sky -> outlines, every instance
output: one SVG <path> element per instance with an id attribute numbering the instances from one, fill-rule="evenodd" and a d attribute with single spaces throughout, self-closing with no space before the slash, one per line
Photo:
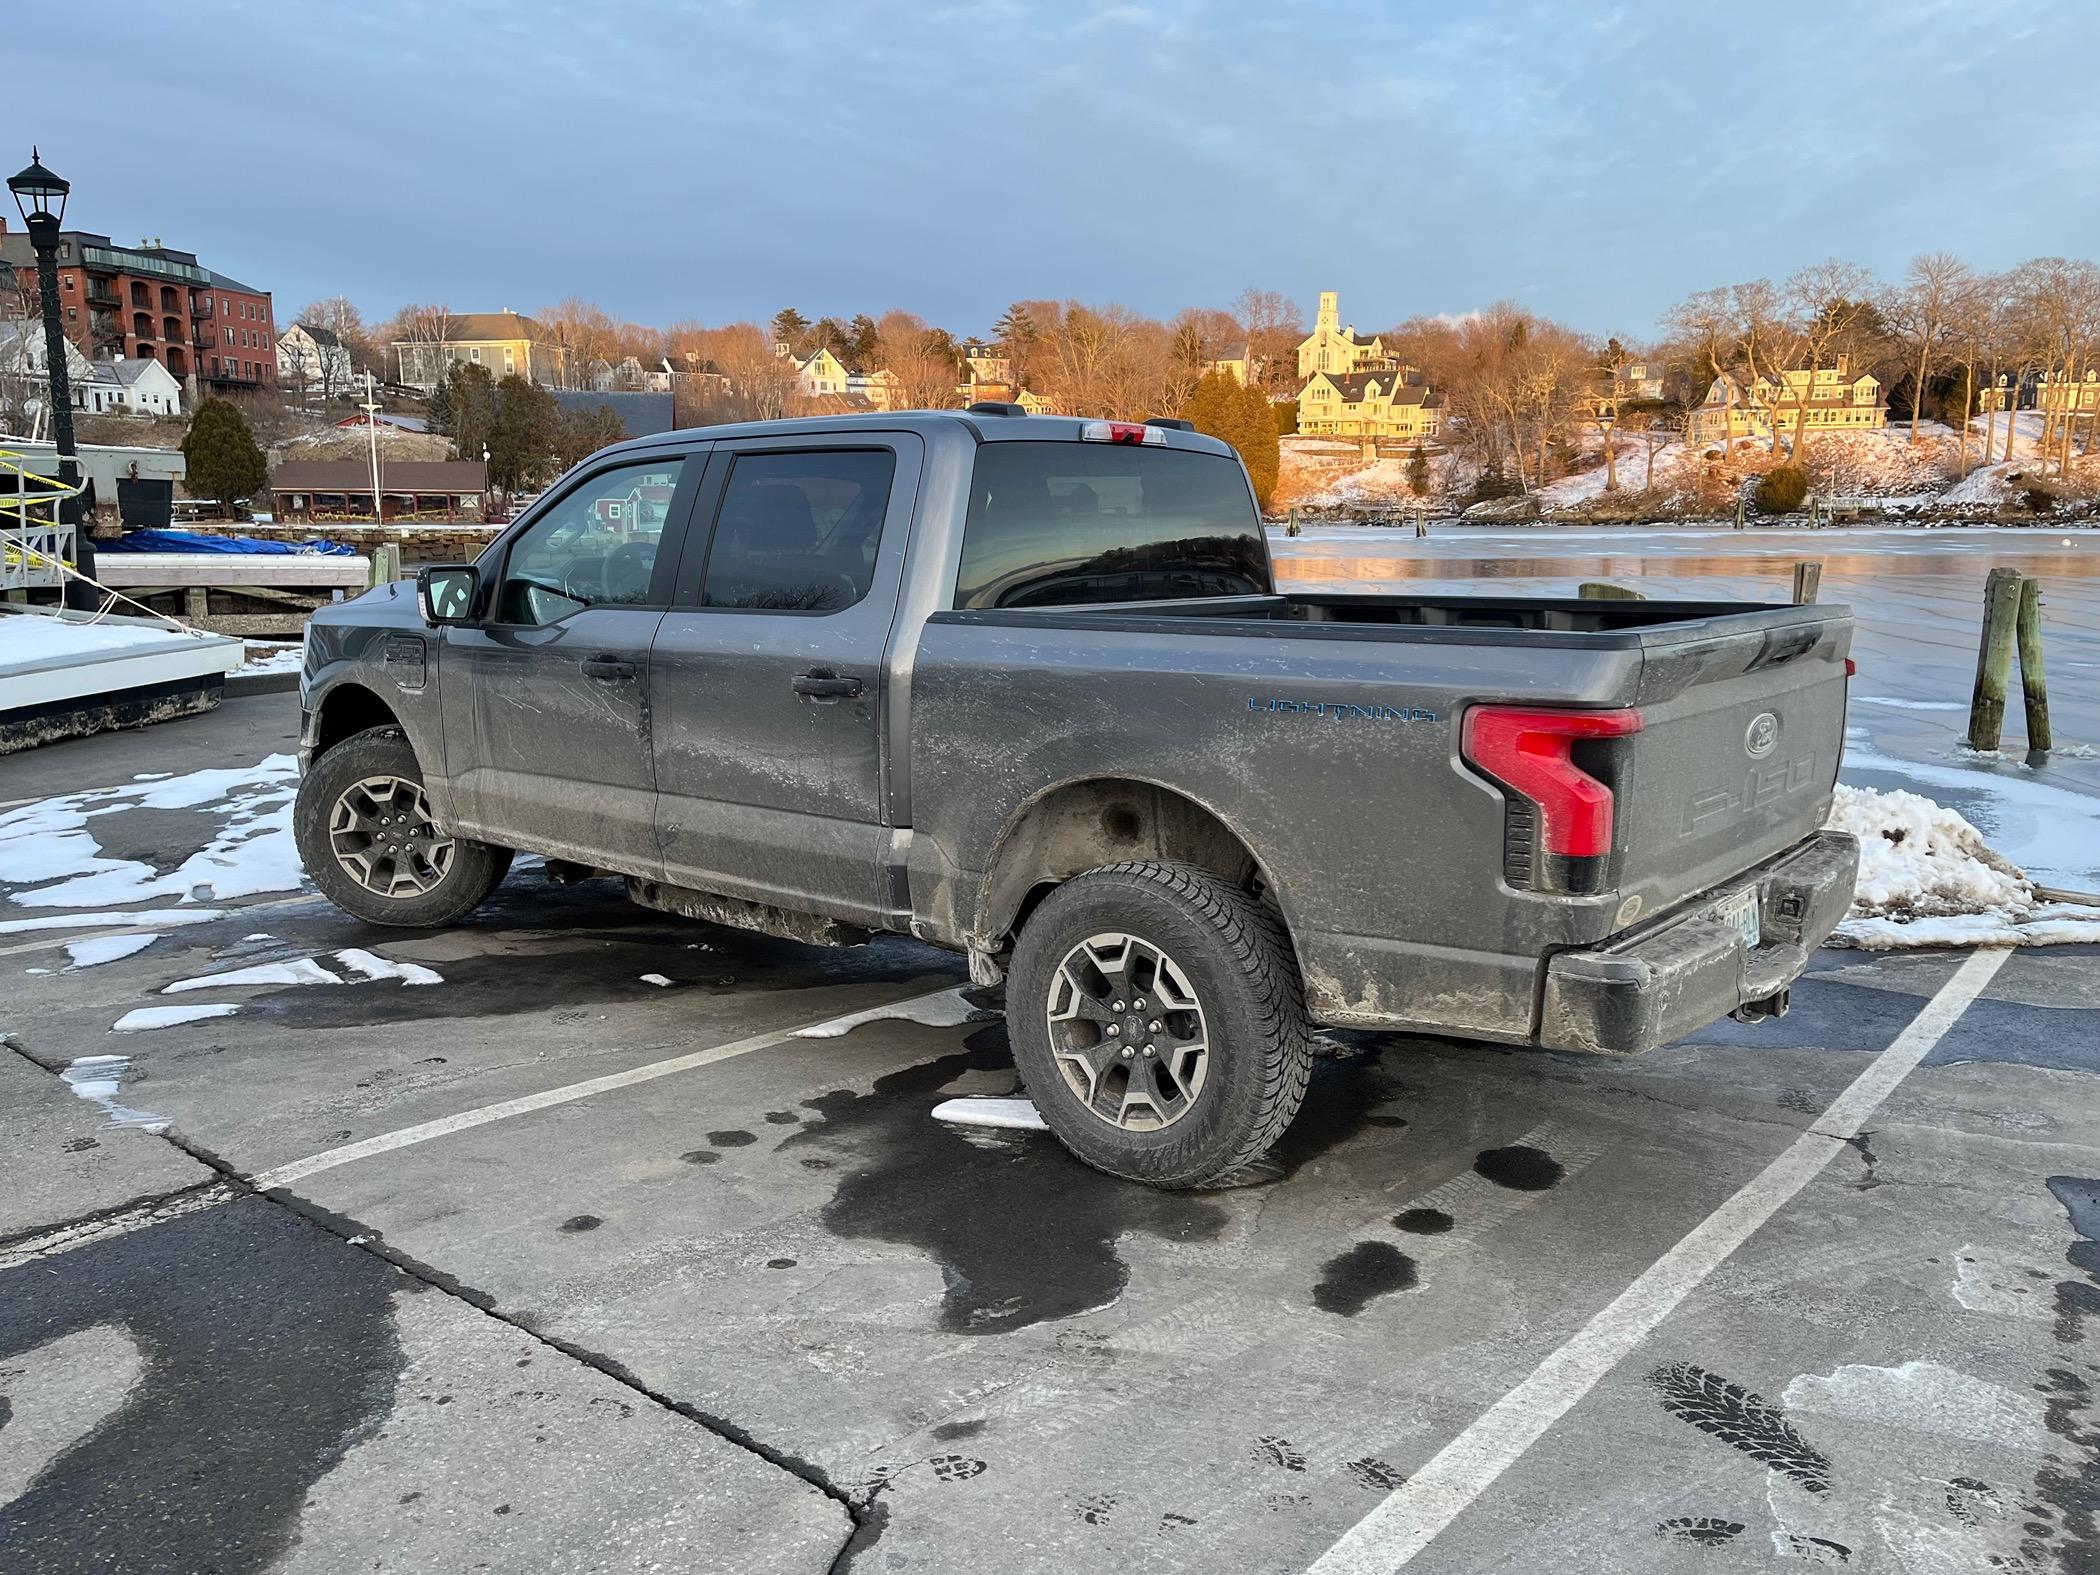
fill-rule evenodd
<path id="1" fill-rule="evenodd" d="M 274 294 L 280 322 L 317 297 L 345 293 L 375 322 L 410 300 L 529 312 L 576 293 L 638 323 L 757 321 L 790 304 L 810 317 L 903 307 L 962 334 L 986 332 L 1010 300 L 1060 296 L 1166 316 L 1184 306 L 1225 306 L 1246 286 L 1284 291 L 1311 313 L 1319 290 L 1339 290 L 1343 318 L 1368 330 L 1512 299 L 1590 332 L 1640 340 L 1688 292 L 1841 255 L 1894 278 L 1917 252 L 1946 249 L 1991 269 L 2048 253 L 2100 258 L 2100 120 L 2092 93 L 2100 8 L 2083 0 L 1846 0 L 1820 5 L 1410 3 L 1065 3 L 560 0 L 208 0 L 123 5 L 120 27 L 85 26 L 65 0 L 35 0 L 10 22 L 0 135 L 11 170 L 37 145 L 74 187 L 68 225 L 195 250 L 205 265 Z"/>

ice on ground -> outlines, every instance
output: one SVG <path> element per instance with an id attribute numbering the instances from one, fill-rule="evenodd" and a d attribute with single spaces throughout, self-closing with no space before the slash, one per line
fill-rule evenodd
<path id="1" fill-rule="evenodd" d="M 107 1115 L 111 1126 L 134 1128 L 157 1134 L 165 1131 L 169 1124 L 168 1117 L 120 1105 L 116 1101 L 122 1076 L 130 1067 L 130 1058 L 122 1055 L 100 1055 L 76 1058 L 59 1074 L 77 1096 L 100 1106 Z"/>
<path id="2" fill-rule="evenodd" d="M 435 970 L 419 964 L 393 961 L 363 949 L 349 948 L 334 952 L 335 959 L 346 968 L 357 974 L 361 981 L 398 979 L 404 987 L 438 985 L 444 982 L 442 975 Z"/>
<path id="3" fill-rule="evenodd" d="M 1988 846 L 1976 828 L 1956 812 L 1912 792 L 1855 788 L 1838 784 L 1829 826 L 1852 833 L 1860 843 L 1860 865 L 1852 908 L 1832 939 L 1837 943 L 1876 949 L 1923 946 L 1980 946 L 2100 942 L 2100 907 L 2046 901 L 2023 871 Z"/>
<path id="4" fill-rule="evenodd" d="M 174 625 L 148 626 L 126 623 L 90 622 L 49 611 L 11 612 L 0 616 L 0 665 L 75 658 L 123 649 L 175 648 L 194 642 L 200 635 Z"/>
<path id="5" fill-rule="evenodd" d="M 640 982 L 648 983 L 660 987 L 668 987 L 674 982 L 662 974 L 651 972 L 639 976 Z"/>
<path id="6" fill-rule="evenodd" d="M 1793 1379 L 1784 1389 L 1783 1402 L 1789 1412 L 1884 1423 L 1904 1434 L 1924 1433 L 1990 1443 L 2021 1452 L 2040 1452 L 2047 1440 L 2040 1401 L 1932 1361 L 1913 1360 L 1891 1368 L 1847 1363 L 1827 1376 L 1804 1374 Z"/>
<path id="7" fill-rule="evenodd" d="M 162 989 L 161 994 L 182 993 L 202 989 L 285 986 L 320 984 L 341 984 L 343 980 L 310 957 L 267 963 L 175 981 Z"/>
<path id="8" fill-rule="evenodd" d="M 1931 701 L 1882 696 L 1856 695 L 1851 697 L 1854 702 L 1918 711 L 1966 711 L 1967 705 L 1959 701 Z"/>
<path id="9" fill-rule="evenodd" d="M 13 902 L 29 907 L 93 906 L 171 897 L 190 900 L 200 893 L 212 900 L 298 889 L 306 883 L 291 825 L 298 770 L 292 756 L 278 753 L 251 767 L 208 769 L 167 778 L 46 799 L 0 814 L 0 883 L 32 888 L 11 893 Z M 143 861 L 104 858 L 90 824 L 95 817 L 132 809 L 199 810 L 220 814 L 220 825 L 209 843 L 164 874 Z"/>
<path id="10" fill-rule="evenodd" d="M 138 1008 L 126 1013 L 112 1027 L 112 1032 L 125 1033 L 157 1029 L 237 1014 L 242 1008 L 236 1003 L 202 1003 L 192 1005 Z"/>
<path id="11" fill-rule="evenodd" d="M 953 1124 L 981 1126 L 1007 1129 L 1047 1131 L 1047 1125 L 1031 1101 L 1025 1098 L 974 1096 L 946 1100 L 934 1107 L 931 1113 L 935 1120 Z"/>
<path id="12" fill-rule="evenodd" d="M 0 920 L 0 934 L 68 928 L 85 928 L 105 926 L 178 926 L 209 922 L 225 916 L 225 909 L 201 908 L 47 915 L 25 918 Z"/>
<path id="13" fill-rule="evenodd" d="M 95 966 L 127 957 L 141 951 L 161 938 L 156 931 L 143 934 L 100 936 L 66 943 L 66 949 L 71 959 L 69 970 Z"/>
<path id="14" fill-rule="evenodd" d="M 975 1020 L 984 1020 L 996 1015 L 975 1006 L 965 998 L 959 988 L 847 1015 L 796 1031 L 796 1038 L 827 1038 L 841 1036 L 864 1024 L 886 1020 L 907 1021 L 935 1027 L 951 1027 Z"/>

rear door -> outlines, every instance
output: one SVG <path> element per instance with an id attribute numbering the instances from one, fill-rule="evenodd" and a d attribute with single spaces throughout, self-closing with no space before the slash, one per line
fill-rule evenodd
<path id="1" fill-rule="evenodd" d="M 897 611 L 903 556 L 923 461 L 923 440 L 911 433 L 857 433 L 849 438 L 772 438 L 719 444 L 711 460 L 671 609 L 662 622 L 651 654 L 648 693 L 654 719 L 659 843 L 667 880 L 679 885 L 867 923 L 893 921 L 905 906 L 893 883 L 883 808 L 885 655 Z"/>
<path id="2" fill-rule="evenodd" d="M 506 544 L 494 570 L 481 625 L 445 629 L 441 687 L 448 769 L 455 779 L 458 828 L 481 839 L 639 873 L 656 874 L 659 856 L 654 827 L 654 763 L 645 698 L 651 645 L 670 600 L 684 527 L 702 475 L 706 444 L 643 458 L 612 458 L 573 481 Z"/>

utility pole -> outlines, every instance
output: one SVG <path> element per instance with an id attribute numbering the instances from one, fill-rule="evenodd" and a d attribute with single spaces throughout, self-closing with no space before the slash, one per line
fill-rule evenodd
<path id="1" fill-rule="evenodd" d="M 373 375 L 368 367 L 366 372 L 367 398 L 361 407 L 367 416 L 370 473 L 375 523 L 384 523 L 380 465 L 377 438 L 377 419 L 379 410 Z"/>

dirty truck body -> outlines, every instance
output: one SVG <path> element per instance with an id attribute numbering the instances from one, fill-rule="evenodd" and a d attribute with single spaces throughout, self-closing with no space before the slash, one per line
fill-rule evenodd
<path id="1" fill-rule="evenodd" d="M 1223 443 L 1175 428 L 961 411 L 805 420 L 662 434 L 593 455 L 466 568 L 433 570 L 314 617 L 303 679 L 301 840 L 324 891 L 381 923 L 443 923 L 477 902 L 517 848 L 548 855 L 558 873 L 615 873 L 645 905 L 821 942 L 895 930 L 970 954 L 979 980 L 1007 979 L 1017 1061 L 1050 1125 L 1090 1162 L 1166 1186 L 1215 1180 L 1250 1161 L 1297 1106 L 1313 1025 L 1413 1030 L 1604 1054 L 1639 1053 L 1730 1014 L 1768 1015 L 1850 902 L 1856 849 L 1824 826 L 1842 745 L 1851 621 L 1842 608 L 1751 603 L 1278 593 L 1245 471 Z"/>

